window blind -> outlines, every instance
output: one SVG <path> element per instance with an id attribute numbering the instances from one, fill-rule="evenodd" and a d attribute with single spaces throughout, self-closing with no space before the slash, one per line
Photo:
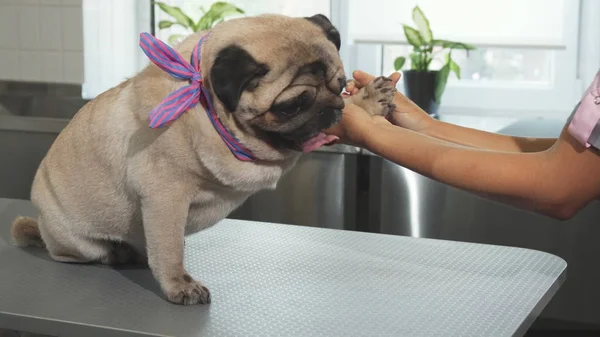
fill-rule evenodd
<path id="1" fill-rule="evenodd" d="M 565 14 L 570 6 L 575 6 L 578 0 L 432 0 L 349 0 L 349 41 L 356 43 L 406 43 L 402 23 L 417 28 L 412 19 L 412 11 L 415 5 L 419 6 L 428 18 L 435 38 L 482 45 L 505 46 L 521 46 L 556 49 L 565 49 Z"/>

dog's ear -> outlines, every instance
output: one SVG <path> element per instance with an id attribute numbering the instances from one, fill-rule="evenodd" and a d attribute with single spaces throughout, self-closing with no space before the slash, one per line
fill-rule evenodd
<path id="1" fill-rule="evenodd" d="M 235 45 L 231 45 L 224 48 L 219 52 L 210 71 L 210 82 L 213 90 L 218 98 L 229 112 L 234 112 L 237 108 L 242 94 L 244 90 L 253 90 L 258 86 L 260 78 L 268 72 L 268 67 L 256 61 L 247 51 L 240 47 Z"/>
<path id="2" fill-rule="evenodd" d="M 317 14 L 310 17 L 304 18 L 322 28 L 328 40 L 330 40 L 336 47 L 339 52 L 341 43 L 341 38 L 339 32 L 333 25 L 329 19 L 325 15 Z"/>

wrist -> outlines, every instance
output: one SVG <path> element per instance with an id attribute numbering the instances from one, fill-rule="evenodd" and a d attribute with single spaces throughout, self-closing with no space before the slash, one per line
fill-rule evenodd
<path id="1" fill-rule="evenodd" d="M 366 125 L 361 134 L 361 136 L 356 145 L 371 152 L 375 152 L 382 140 L 388 136 L 390 131 L 394 132 L 394 131 L 402 129 L 388 122 L 385 123 L 381 122 L 373 122 Z"/>
<path id="2" fill-rule="evenodd" d="M 442 122 L 428 115 L 425 115 L 419 126 L 419 130 L 412 130 L 429 136 L 434 136 L 439 128 Z"/>
<path id="3" fill-rule="evenodd" d="M 411 130 L 412 131 L 421 133 L 426 130 L 432 128 L 437 121 L 414 103 L 409 101 L 409 102 L 402 105 L 397 104 L 401 108 L 397 108 L 392 114 L 390 120 L 394 125 Z"/>
<path id="4" fill-rule="evenodd" d="M 353 145 L 359 147 L 364 148 L 368 142 L 369 142 L 371 137 L 373 137 L 374 133 L 376 133 L 375 127 L 375 123 L 370 122 L 368 123 L 364 123 L 361 128 L 360 130 L 351 141 Z"/>

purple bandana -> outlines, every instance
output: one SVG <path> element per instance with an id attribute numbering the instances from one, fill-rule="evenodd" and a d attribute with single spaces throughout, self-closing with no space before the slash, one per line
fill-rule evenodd
<path id="1" fill-rule="evenodd" d="M 184 112 L 194 107 L 200 102 L 205 109 L 211 122 L 225 143 L 236 158 L 242 161 L 254 161 L 255 158 L 250 150 L 243 146 L 239 140 L 222 124 L 214 109 L 209 93 L 204 86 L 200 68 L 200 54 L 201 46 L 206 35 L 202 37 L 192 53 L 191 62 L 186 62 L 181 55 L 172 48 L 155 37 L 148 33 L 141 33 L 140 38 L 140 46 L 143 51 L 154 64 L 177 79 L 187 80 L 191 83 L 171 93 L 155 108 L 149 114 L 150 128 L 159 128 L 173 122 Z"/>

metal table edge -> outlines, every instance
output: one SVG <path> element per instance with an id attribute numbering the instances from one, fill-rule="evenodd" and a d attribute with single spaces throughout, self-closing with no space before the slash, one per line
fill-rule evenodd
<path id="1" fill-rule="evenodd" d="M 138 336 L 159 337 L 171 337 L 173 336 L 147 333 L 139 331 L 125 330 L 74 322 L 60 321 L 49 319 L 9 313 L 0 311 L 0 322 L 4 320 L 2 328 L 35 333 L 46 333 L 57 334 L 61 336 L 79 336 L 75 334 L 64 334 L 61 330 L 68 326 L 68 330 L 73 331 L 73 326 L 77 330 L 84 328 L 88 337 L 103 336 L 108 333 L 116 337 Z M 531 311 L 528 316 L 514 332 L 512 336 L 523 336 L 537 319 L 543 310 L 562 286 L 566 279 L 566 273 L 568 265 L 564 259 L 554 254 L 542 251 L 527 248 L 503 246 L 515 250 L 523 250 L 551 256 L 555 259 L 560 260 L 562 266 L 562 270 L 560 274 L 548 288 Z M 331 228 L 319 228 L 288 224 L 282 224 L 267 222 L 224 219 L 219 222 L 226 221 L 243 221 L 254 225 L 269 226 L 289 226 L 312 231 L 348 231 L 346 230 Z M 362 235 L 371 236 L 400 236 L 394 234 L 361 232 Z M 5 202 L 30 202 L 29 200 L 19 199 L 0 198 L 0 203 Z M 457 241 L 458 244 L 487 246 L 499 246 L 491 244 Z M 448 241 L 434 238 L 419 238 L 407 236 L 401 236 L 408 239 L 417 239 L 429 241 Z M 29 319 L 34 319 L 39 323 L 32 327 L 28 322 Z M 9 320 L 11 324 L 5 324 Z"/>
<path id="2" fill-rule="evenodd" d="M 554 282 L 548 289 L 542 298 L 538 302 L 527 317 L 515 331 L 513 334 L 514 337 L 518 337 L 525 336 L 527 332 L 533 324 L 539 317 L 547 305 L 552 299 L 566 280 L 567 268 L 566 261 L 565 265 L 561 273 Z"/>
<path id="3" fill-rule="evenodd" d="M 109 335 L 113 337 L 176 337 L 170 335 L 156 334 L 140 331 L 114 328 L 107 326 L 103 326 L 70 321 L 66 321 L 9 313 L 0 311 L 0 322 L 12 322 L 9 324 L 2 323 L 2 328 L 15 331 L 39 334 L 46 336 L 79 337 L 84 335 L 87 337 L 103 337 Z M 36 324 L 32 326 L 30 320 L 35 320 Z"/>

